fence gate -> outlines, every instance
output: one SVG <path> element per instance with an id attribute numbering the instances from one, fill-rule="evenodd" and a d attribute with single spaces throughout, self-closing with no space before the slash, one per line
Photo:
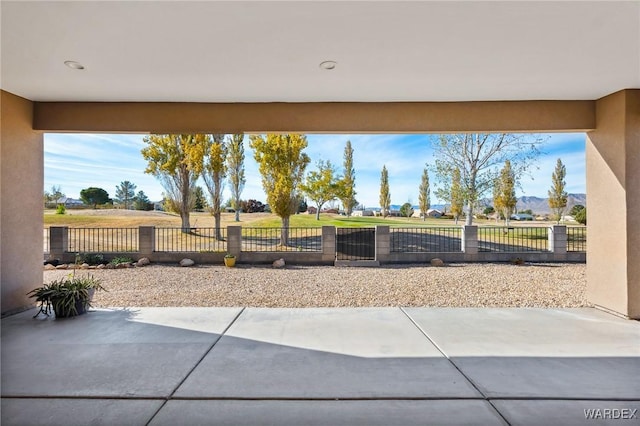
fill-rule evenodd
<path id="1" fill-rule="evenodd" d="M 336 228 L 336 260 L 375 260 L 375 228 Z"/>

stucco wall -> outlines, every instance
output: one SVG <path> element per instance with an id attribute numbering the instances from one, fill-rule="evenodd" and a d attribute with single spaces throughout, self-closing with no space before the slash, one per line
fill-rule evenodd
<path id="1" fill-rule="evenodd" d="M 33 103 L 3 91 L 0 100 L 0 265 L 1 309 L 3 314 L 29 306 L 30 302 L 25 293 L 42 283 L 43 212 L 42 207 L 43 179 L 43 135 L 32 130 Z"/>
<path id="2" fill-rule="evenodd" d="M 588 133 L 586 148 L 587 168 L 587 184 L 589 241 L 598 242 L 589 244 L 587 259 L 588 300 L 595 304 L 631 317 L 640 317 L 640 253 L 639 246 L 640 220 L 637 215 L 640 210 L 640 158 L 639 154 L 640 108 L 640 89 L 615 93 L 596 102 L 596 131 Z"/>

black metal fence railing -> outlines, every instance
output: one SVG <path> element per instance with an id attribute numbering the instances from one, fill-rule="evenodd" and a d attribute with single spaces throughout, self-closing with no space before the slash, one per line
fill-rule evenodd
<path id="1" fill-rule="evenodd" d="M 409 253 L 432 252 L 459 252 L 462 250 L 461 233 L 461 227 L 422 227 L 418 228 L 390 228 L 390 248 L 391 252 Z"/>
<path id="2" fill-rule="evenodd" d="M 280 252 L 287 251 L 310 252 L 320 252 L 322 249 L 322 227 L 290 227 L 288 230 L 288 236 L 283 242 L 282 238 L 283 228 L 277 228 L 255 227 L 248 228 L 243 227 L 241 232 L 242 242 L 242 251 L 251 252 Z"/>
<path id="3" fill-rule="evenodd" d="M 186 233 L 180 228 L 155 228 L 155 251 L 162 252 L 200 252 L 204 253 L 211 252 L 226 252 L 226 228 L 220 228 L 217 233 L 215 228 L 191 228 L 190 232 Z"/>
<path id="4" fill-rule="evenodd" d="M 375 260 L 375 228 L 336 228 L 336 260 Z"/>
<path id="5" fill-rule="evenodd" d="M 548 227 L 521 227 L 478 227 L 478 250 L 485 252 L 541 252 L 548 251 Z"/>
<path id="6" fill-rule="evenodd" d="M 566 228 L 567 238 L 567 251 L 572 252 L 586 252 L 587 248 L 587 228 L 585 227 L 572 226 Z"/>
<path id="7" fill-rule="evenodd" d="M 114 252 L 133 252 L 138 251 L 138 228 L 68 228 L 68 252 L 84 253 L 99 252 L 105 253 Z"/>

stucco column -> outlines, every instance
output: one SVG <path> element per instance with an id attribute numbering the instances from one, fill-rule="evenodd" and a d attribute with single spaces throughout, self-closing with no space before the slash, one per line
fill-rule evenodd
<path id="1" fill-rule="evenodd" d="M 138 244 L 139 248 L 140 256 L 150 258 L 152 257 L 155 250 L 155 226 L 140 226 L 138 229 Z"/>
<path id="2" fill-rule="evenodd" d="M 562 225 L 554 225 L 548 228 L 548 247 L 549 251 L 553 253 L 553 257 L 555 261 L 561 261 L 566 260 L 567 248 L 567 230 L 566 226 Z"/>
<path id="3" fill-rule="evenodd" d="M 470 226 L 466 225 L 462 227 L 462 239 L 461 243 L 462 247 L 462 250 L 465 254 L 465 259 L 468 260 L 473 259 L 477 255 L 478 251 L 478 228 L 475 224 Z"/>
<path id="4" fill-rule="evenodd" d="M 640 317 L 640 90 L 635 89 L 618 92 L 596 101 L 596 130 L 588 133 L 586 147 L 587 177 L 587 221 L 589 242 L 587 252 L 587 299 L 594 304 L 636 319 Z"/>
<path id="5" fill-rule="evenodd" d="M 3 315 L 32 305 L 32 299 L 27 298 L 26 293 L 43 282 L 43 134 L 32 130 L 33 102 L 1 90 L 0 105 L 0 262 L 1 310 Z"/>

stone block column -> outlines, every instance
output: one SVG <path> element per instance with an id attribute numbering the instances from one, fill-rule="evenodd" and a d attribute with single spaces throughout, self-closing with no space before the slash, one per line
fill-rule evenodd
<path id="1" fill-rule="evenodd" d="M 555 225 L 548 228 L 548 250 L 554 254 L 554 260 L 562 260 L 566 259 L 567 247 L 567 231 L 566 226 L 560 225 Z"/>
<path id="2" fill-rule="evenodd" d="M 324 261 L 331 262 L 335 260 L 336 256 L 336 228 L 333 226 L 322 226 L 322 235 L 321 239 L 322 251 L 322 260 Z"/>
<path id="3" fill-rule="evenodd" d="M 139 250 L 141 257 L 146 257 L 150 258 L 155 250 L 155 226 L 140 226 L 138 232 L 138 240 Z"/>
<path id="4" fill-rule="evenodd" d="M 375 260 L 379 262 L 384 262 L 389 260 L 391 250 L 390 237 L 390 227 L 385 225 L 377 225 L 375 233 Z"/>
<path id="5" fill-rule="evenodd" d="M 227 252 L 235 256 L 237 260 L 240 260 L 240 257 L 242 249 L 242 226 L 227 226 Z"/>
<path id="6" fill-rule="evenodd" d="M 470 226 L 462 226 L 462 239 L 461 243 L 462 247 L 462 251 L 467 255 L 475 256 L 478 252 L 478 227 L 474 225 Z"/>
<path id="7" fill-rule="evenodd" d="M 53 259 L 58 259 L 63 260 L 64 253 L 67 251 L 68 245 L 68 227 L 56 227 L 52 226 L 49 230 L 50 246 L 50 257 Z"/>

